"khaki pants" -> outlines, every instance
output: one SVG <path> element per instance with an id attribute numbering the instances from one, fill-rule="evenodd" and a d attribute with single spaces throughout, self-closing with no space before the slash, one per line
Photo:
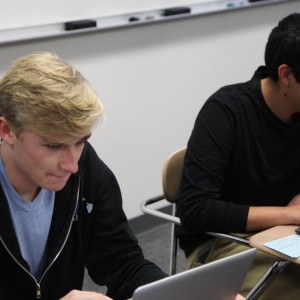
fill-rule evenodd
<path id="1" fill-rule="evenodd" d="M 292 263 L 290 263 L 283 271 L 279 273 L 263 293 L 259 300 L 300 300 L 300 265 Z M 258 251 L 252 267 L 248 273 L 242 287 L 241 292 L 242 296 L 246 296 L 254 286 L 269 268 L 269 267 L 273 265 L 277 259 L 275 256 L 267 254 L 261 251 Z M 206 260 L 206 263 L 238 253 L 249 249 L 249 247 L 222 239 L 217 239 L 212 248 Z M 194 251 L 187 259 L 187 266 L 189 269 L 201 265 L 198 258 L 198 252 L 202 250 L 205 245 L 204 243 Z"/>

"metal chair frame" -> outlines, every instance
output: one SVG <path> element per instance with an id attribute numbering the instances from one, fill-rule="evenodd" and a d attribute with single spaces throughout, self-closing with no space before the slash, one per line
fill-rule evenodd
<path id="1" fill-rule="evenodd" d="M 163 167 L 162 178 L 163 194 L 157 196 L 143 201 L 141 202 L 140 207 L 142 212 L 162 219 L 171 222 L 171 236 L 170 259 L 170 275 L 176 274 L 176 272 L 178 241 L 175 230 L 176 225 L 182 226 L 179 218 L 175 216 L 176 206 L 179 196 L 179 192 L 181 176 L 186 147 L 174 151 L 167 159 Z M 279 259 L 279 260 L 275 262 L 257 283 L 246 297 L 246 300 L 255 300 L 259 298 L 263 292 L 271 283 L 279 272 L 281 272 L 290 262 L 286 260 Z M 251 247 L 248 240 L 232 234 L 227 234 L 211 232 L 206 233 L 217 238 L 221 238 L 228 239 L 241 244 Z M 151 205 L 162 201 L 165 200 L 172 205 L 172 215 L 150 208 Z"/>

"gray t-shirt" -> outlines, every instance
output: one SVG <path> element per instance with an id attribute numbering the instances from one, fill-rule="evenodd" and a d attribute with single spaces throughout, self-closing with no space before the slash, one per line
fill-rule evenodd
<path id="1" fill-rule="evenodd" d="M 45 252 L 54 205 L 55 192 L 47 190 L 42 188 L 39 193 L 33 201 L 29 201 L 23 198 L 19 195 L 11 184 L 6 174 L 2 159 L 0 159 L 0 183 L 4 191 L 9 207 L 12 220 L 23 258 L 26 260 L 30 267 L 30 271 L 38 280 L 42 274 L 44 267 Z"/>

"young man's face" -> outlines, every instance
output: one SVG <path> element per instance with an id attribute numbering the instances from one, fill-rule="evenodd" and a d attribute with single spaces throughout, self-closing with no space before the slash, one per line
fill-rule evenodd
<path id="1" fill-rule="evenodd" d="M 9 172 L 8 176 L 14 183 L 26 183 L 28 187 L 37 188 L 42 187 L 54 191 L 59 191 L 64 187 L 71 173 L 76 173 L 78 169 L 78 161 L 82 153 L 85 143 L 89 136 L 84 136 L 80 138 L 76 138 L 69 144 L 52 143 L 42 138 L 34 132 L 28 131 L 21 134 L 17 137 L 13 135 L 12 143 L 8 148 L 9 153 L 8 168 Z M 15 187 L 17 191 L 19 189 Z"/>

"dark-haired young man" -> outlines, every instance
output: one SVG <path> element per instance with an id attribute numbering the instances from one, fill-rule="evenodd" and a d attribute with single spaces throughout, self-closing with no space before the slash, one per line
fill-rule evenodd
<path id="1" fill-rule="evenodd" d="M 300 221 L 300 48 L 300 13 L 294 13 L 283 18 L 271 32 L 266 45 L 265 54 L 265 66 L 259 66 L 250 81 L 222 87 L 209 98 L 203 106 L 198 115 L 188 143 L 183 172 L 179 205 L 179 213 L 183 226 L 190 235 L 182 235 L 180 242 L 187 256 L 190 268 L 196 266 L 208 255 L 207 262 L 244 250 L 243 246 L 225 241 L 218 241 L 209 253 L 204 253 L 205 246 L 211 242 L 205 232 L 238 232 L 247 237 L 256 232 L 278 225 L 290 224 L 299 225 Z M 291 265 L 276 277 L 275 281 L 269 286 L 261 299 L 300 299 L 300 287 L 299 283 L 300 267 Z M 245 296 L 253 286 L 273 263 L 276 257 L 259 252 L 254 266 L 246 279 L 243 290 Z"/>

